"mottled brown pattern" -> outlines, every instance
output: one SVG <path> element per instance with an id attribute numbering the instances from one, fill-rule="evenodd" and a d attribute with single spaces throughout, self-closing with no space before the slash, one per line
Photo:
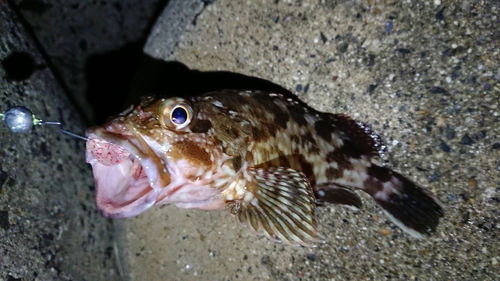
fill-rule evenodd
<path id="1" fill-rule="evenodd" d="M 300 136 L 296 134 L 292 134 L 290 137 L 291 142 L 294 142 L 299 144 L 302 145 L 304 144 L 302 138 Z"/>
<path id="2" fill-rule="evenodd" d="M 308 153 L 315 154 L 320 154 L 321 150 L 317 147 L 316 142 L 310 132 L 305 133 L 307 134 L 302 135 L 292 134 L 290 137 L 291 142 L 296 143 L 301 147 L 307 148 L 308 152 Z M 301 153 L 297 150 L 293 152 L 295 153 L 293 154 L 299 154 Z"/>
<path id="3" fill-rule="evenodd" d="M 327 153 L 325 159 L 328 163 L 334 162 L 336 160 L 335 158 L 335 154 L 332 150 L 331 152 Z"/>
<path id="4" fill-rule="evenodd" d="M 290 161 L 289 161 L 288 157 L 284 156 L 281 156 L 277 158 L 279 160 L 277 164 L 281 167 L 291 167 Z"/>
<path id="5" fill-rule="evenodd" d="M 298 105 L 292 104 L 294 105 L 288 105 L 286 106 L 289 111 L 291 119 L 292 120 L 301 126 L 306 126 L 309 124 L 308 123 L 305 118 L 305 111 L 304 107 Z"/>
<path id="6" fill-rule="evenodd" d="M 328 167 L 325 172 L 326 177 L 328 181 L 333 181 L 342 177 L 342 171 L 338 169 L 332 167 Z"/>
<path id="7" fill-rule="evenodd" d="M 344 154 L 343 158 L 349 158 L 358 159 L 362 157 L 360 156 L 364 155 L 362 151 L 359 148 L 353 141 L 349 139 L 343 138 L 344 145 L 343 145 L 342 149 L 342 153 Z"/>
<path id="8" fill-rule="evenodd" d="M 276 166 L 292 168 L 293 169 L 304 173 L 307 177 L 312 186 L 314 187 L 316 182 L 316 177 L 313 170 L 313 165 L 305 160 L 304 156 L 300 155 L 283 155 L 278 157 L 257 165 L 255 166 L 258 168 L 276 167 Z"/>
<path id="9" fill-rule="evenodd" d="M 265 112 L 270 112 L 275 115 L 274 116 L 273 120 L 276 125 L 280 128 L 282 129 L 286 129 L 287 127 L 287 123 L 290 119 L 289 113 L 285 111 L 279 106 L 271 99 L 268 98 L 258 99 L 259 104 L 261 104 L 263 108 L 263 112 L 257 113 L 261 115 Z"/>
<path id="10" fill-rule="evenodd" d="M 316 186 L 316 177 L 315 173 L 314 175 L 313 164 L 306 161 L 303 157 L 299 157 L 299 160 L 298 158 L 301 168 L 302 166 L 302 171 L 307 177 L 309 181 L 313 187 Z"/>
<path id="11" fill-rule="evenodd" d="M 196 120 L 190 127 L 191 131 L 194 133 L 207 133 L 212 127 L 210 120 Z"/>
<path id="12" fill-rule="evenodd" d="M 315 137 L 312 135 L 311 131 L 307 131 L 303 136 L 302 134 L 302 138 L 306 140 L 312 144 L 314 148 L 315 147 L 317 146 Z"/>
<path id="13" fill-rule="evenodd" d="M 252 140 L 257 142 L 267 139 L 269 135 L 266 131 L 254 126 L 252 126 L 251 129 L 252 136 Z"/>
<path id="14" fill-rule="evenodd" d="M 381 181 L 374 177 L 369 177 L 364 183 L 366 187 L 365 190 L 367 193 L 372 195 L 376 194 L 376 192 L 380 191 L 383 189 L 383 185 Z"/>
<path id="15" fill-rule="evenodd" d="M 385 182 L 389 181 L 392 177 L 392 171 L 388 169 L 382 167 L 376 166 L 372 166 L 368 168 L 367 167 L 366 173 L 371 177 L 376 178 L 379 180 L 377 181 Z"/>
<path id="16" fill-rule="evenodd" d="M 224 123 L 218 124 L 218 131 L 217 133 L 221 135 L 224 138 L 222 139 L 229 140 L 238 139 L 240 134 L 240 133 L 238 129 L 240 129 L 233 126 L 233 122 L 227 122 L 229 123 Z"/>
<path id="17" fill-rule="evenodd" d="M 350 161 L 351 158 L 347 155 L 346 156 L 345 151 L 347 150 L 338 148 L 328 153 L 327 152 L 325 159 L 328 163 L 336 162 L 338 165 L 340 169 L 353 169 L 353 165 Z"/>
<path id="18" fill-rule="evenodd" d="M 324 120 L 319 120 L 315 122 L 314 127 L 315 131 L 324 141 L 329 142 L 332 140 L 332 129 L 333 127 L 328 121 Z"/>
<path id="19" fill-rule="evenodd" d="M 321 149 L 318 147 L 314 145 L 311 145 L 309 148 L 310 153 L 314 154 L 318 154 L 318 156 L 321 152 Z"/>
<path id="20" fill-rule="evenodd" d="M 344 114 L 333 114 L 329 115 L 329 119 L 334 126 L 339 130 L 352 142 L 353 142 L 353 146 L 360 156 L 361 155 L 378 156 L 380 151 L 384 151 L 385 147 L 380 137 L 376 134 L 372 132 L 368 125 L 361 122 L 359 122 Z"/>

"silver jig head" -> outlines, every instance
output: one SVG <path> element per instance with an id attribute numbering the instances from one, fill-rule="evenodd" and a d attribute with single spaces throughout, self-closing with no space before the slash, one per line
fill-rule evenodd
<path id="1" fill-rule="evenodd" d="M 21 106 L 14 106 L 5 111 L 4 113 L 0 113 L 0 117 L 5 123 L 9 130 L 14 133 L 22 133 L 30 131 L 34 126 L 41 125 L 55 125 L 59 126 L 61 132 L 67 135 L 80 139 L 88 141 L 88 138 L 70 132 L 65 130 L 60 122 L 54 121 L 44 121 L 36 117 L 28 108 Z"/>

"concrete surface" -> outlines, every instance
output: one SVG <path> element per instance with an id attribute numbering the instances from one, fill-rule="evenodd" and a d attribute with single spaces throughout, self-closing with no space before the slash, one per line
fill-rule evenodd
<path id="1" fill-rule="evenodd" d="M 368 197 L 363 195 L 364 208 L 357 212 L 334 206 L 319 208 L 320 229 L 327 237 L 326 244 L 313 249 L 284 246 L 256 236 L 225 213 L 178 209 L 172 206 L 152 209 L 135 218 L 116 221 L 123 267 L 127 269 L 127 280 L 498 280 L 500 273 L 500 149 L 499 125 L 500 69 L 500 9 L 498 1 L 378 1 L 288 0 L 264 1 L 220 0 L 213 3 L 177 0 L 171 2 L 155 26 L 145 51 L 156 58 L 179 61 L 191 69 L 206 71 L 224 70 L 267 79 L 292 91 L 314 108 L 324 111 L 345 113 L 371 125 L 388 144 L 388 151 L 380 161 L 434 192 L 445 205 L 446 215 L 434 237 L 420 242 L 404 234 L 387 219 Z M 194 17 L 178 23 L 175 13 Z M 182 82 L 196 84 L 197 80 Z"/>
<path id="2" fill-rule="evenodd" d="M 84 142 L 66 137 L 53 127 L 39 127 L 25 134 L 14 134 L 8 131 L 6 126 L 0 121 L 0 281 L 32 280 L 120 280 L 113 246 L 114 229 L 110 220 L 103 218 L 96 209 L 93 196 L 93 179 L 84 157 Z M 70 104 L 62 89 L 54 78 L 30 37 L 21 26 L 18 19 L 4 1 L 0 1 L 0 104 L 0 113 L 15 105 L 22 105 L 28 107 L 40 118 L 47 120 L 58 120 L 65 123 L 68 130 L 79 133 L 84 131 L 85 127 L 81 119 Z M 14 54 L 24 54 L 9 63 Z M 27 60 L 18 60 L 21 56 Z"/>

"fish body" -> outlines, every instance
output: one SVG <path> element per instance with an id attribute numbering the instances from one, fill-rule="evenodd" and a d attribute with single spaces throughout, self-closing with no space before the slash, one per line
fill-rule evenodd
<path id="1" fill-rule="evenodd" d="M 175 204 L 180 208 L 226 209 L 241 222 L 270 239 L 296 245 L 309 246 L 324 240 L 317 228 L 316 205 L 325 202 L 360 208 L 363 203 L 353 189 L 361 190 L 369 194 L 395 223 L 411 235 L 420 238 L 434 232 L 444 212 L 441 203 L 432 193 L 419 187 L 400 174 L 384 167 L 377 166 L 370 161 L 385 147 L 379 137 L 365 125 L 352 119 L 346 115 L 318 112 L 297 99 L 270 92 L 225 90 L 185 99 L 144 97 L 139 103 L 102 125 L 87 130 L 87 162 L 91 164 L 97 188 L 96 201 L 98 207 L 105 216 L 116 218 L 135 216 L 154 205 Z"/>

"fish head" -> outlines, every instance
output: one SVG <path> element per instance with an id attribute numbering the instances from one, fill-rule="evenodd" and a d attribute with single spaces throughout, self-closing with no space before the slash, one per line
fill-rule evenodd
<path id="1" fill-rule="evenodd" d="M 115 218 L 135 216 L 156 204 L 181 203 L 208 200 L 221 191 L 209 187 L 208 182 L 215 173 L 219 172 L 224 158 L 221 150 L 217 148 L 217 140 L 210 132 L 209 126 L 199 125 L 204 120 L 195 120 L 196 110 L 189 101 L 181 98 L 166 99 L 150 97 L 143 97 L 139 104 L 132 106 L 117 116 L 111 118 L 103 125 L 89 128 L 85 133 L 88 138 L 86 150 L 86 162 L 91 164 L 96 186 L 96 205 L 105 216 Z"/>

